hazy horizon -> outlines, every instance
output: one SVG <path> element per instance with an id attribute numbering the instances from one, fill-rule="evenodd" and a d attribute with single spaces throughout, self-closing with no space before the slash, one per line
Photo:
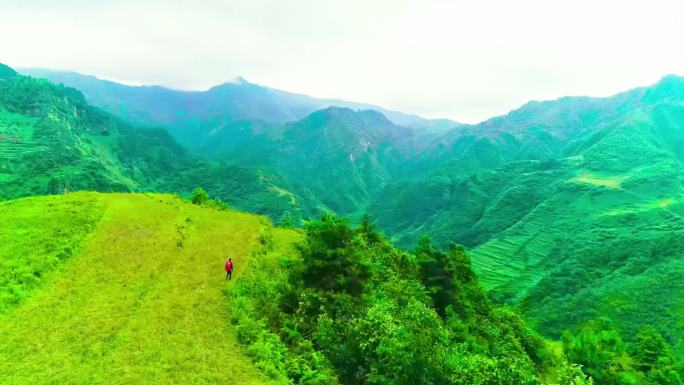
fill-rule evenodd
<path id="1" fill-rule="evenodd" d="M 506 113 L 531 100 L 547 100 L 565 96 L 608 96 L 628 89 L 654 83 L 667 74 L 684 74 L 684 26 L 677 17 L 684 13 L 684 3 L 668 0 L 647 3 L 608 1 L 598 4 L 588 1 L 554 3 L 530 0 L 513 3 L 492 0 L 479 3 L 432 1 L 319 2 L 307 0 L 274 3 L 266 1 L 206 1 L 201 8 L 189 1 L 161 1 L 102 3 L 72 0 L 55 3 L 44 0 L 26 1 L 9 0 L 0 3 L 0 34 L 13 37 L 0 42 L 1 61 L 14 67 L 31 67 L 69 70 L 127 84 L 160 85 L 179 90 L 202 90 L 240 76 L 253 83 L 309 96 L 367 103 L 430 118 L 447 118 L 471 124 Z"/>
<path id="2" fill-rule="evenodd" d="M 540 102 L 551 101 L 566 97 L 589 97 L 594 98 L 611 97 L 617 94 L 639 88 L 651 86 L 667 76 L 673 76 L 684 77 L 684 75 L 672 73 L 668 74 L 664 74 L 655 81 L 648 84 L 636 84 L 631 87 L 626 88 L 607 95 L 561 95 L 555 98 L 545 99 L 530 99 L 503 112 L 488 116 L 476 121 L 468 122 L 459 121 L 455 119 L 443 117 L 427 117 L 416 112 L 393 109 L 385 106 L 363 101 L 355 100 L 350 100 L 333 97 L 321 97 L 304 93 L 298 93 L 287 90 L 272 87 L 266 84 L 257 83 L 239 75 L 235 78 L 218 83 L 205 88 L 197 89 L 184 89 L 157 83 L 138 83 L 115 79 L 107 78 L 95 74 L 83 73 L 68 69 L 33 67 L 14 67 L 14 69 L 20 72 L 23 70 L 45 70 L 58 72 L 75 73 L 84 76 L 91 76 L 100 80 L 112 82 L 133 87 L 160 87 L 181 92 L 204 92 L 223 84 L 232 83 L 238 83 L 242 81 L 259 86 L 272 89 L 279 91 L 289 92 L 314 98 L 337 100 L 354 103 L 374 105 L 385 109 L 410 115 L 416 115 L 430 119 L 449 119 L 458 123 L 473 124 L 478 124 L 497 117 L 505 115 L 520 108 L 526 104 L 532 102 Z"/>

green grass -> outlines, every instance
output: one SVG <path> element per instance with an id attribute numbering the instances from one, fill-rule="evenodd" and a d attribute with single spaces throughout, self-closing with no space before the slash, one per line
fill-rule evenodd
<path id="1" fill-rule="evenodd" d="M 600 186 L 615 189 L 619 189 L 623 181 L 630 177 L 626 175 L 603 175 L 587 171 L 583 171 L 578 175 L 570 179 L 569 182 L 574 183 L 582 183 L 596 186 Z"/>
<path id="2" fill-rule="evenodd" d="M 73 194 L 66 196 L 53 196 L 41 198 L 30 198 L 0 203 L 0 315 L 22 302 L 60 270 L 63 264 L 79 253 L 86 238 L 99 222 L 103 209 L 99 197 L 92 194 Z"/>
<path id="3" fill-rule="evenodd" d="M 46 222 L 48 226 L 35 225 L 30 232 L 21 232 L 20 226 L 2 233 L 11 245 L 3 242 L 0 257 L 6 261 L 17 250 L 35 250 L 33 255 L 47 259 L 39 246 L 47 239 L 69 239 L 71 243 L 84 240 L 81 253 L 74 254 L 68 262 L 29 297 L 0 317 L 0 384 L 255 384 L 268 383 L 266 376 L 240 351 L 230 321 L 230 310 L 227 295 L 234 283 L 224 280 L 223 262 L 229 255 L 236 263 L 235 281 L 248 271 L 253 249 L 259 245 L 259 235 L 270 226 L 262 217 L 195 206 L 168 195 L 144 194 L 83 194 L 27 199 L 6 203 L 1 218 L 26 218 L 34 223 Z M 70 235 L 79 222 L 75 219 L 62 224 L 58 220 L 69 217 L 54 211 L 54 207 L 88 212 L 87 219 L 103 209 L 102 219 L 87 237 Z"/>

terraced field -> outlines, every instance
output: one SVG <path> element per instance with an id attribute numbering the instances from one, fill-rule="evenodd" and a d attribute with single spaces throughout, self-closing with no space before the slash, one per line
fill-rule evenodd
<path id="1" fill-rule="evenodd" d="M 31 156 L 46 150 L 47 146 L 43 143 L 37 142 L 32 138 L 35 124 L 37 119 L 13 113 L 0 109 L 0 163 L 2 163 L 25 156 Z"/>
<path id="2" fill-rule="evenodd" d="M 592 173 L 580 170 L 577 175 L 561 185 L 537 207 L 516 224 L 498 234 L 490 240 L 472 250 L 473 267 L 480 277 L 482 285 L 499 298 L 518 303 L 524 299 L 537 283 L 554 272 L 574 250 L 567 250 L 568 245 L 580 243 L 582 248 L 600 247 L 601 243 L 608 239 L 632 238 L 639 224 L 650 230 L 655 226 L 665 227 L 684 221 L 682 214 L 684 204 L 681 193 L 677 190 L 667 191 L 636 192 L 623 188 L 622 183 L 630 178 L 631 174 L 615 175 Z M 646 232 L 636 232 L 641 236 L 645 236 Z M 657 197 L 665 193 L 669 197 Z"/>
<path id="3" fill-rule="evenodd" d="M 550 232 L 544 220 L 547 216 L 548 206 L 540 205 L 530 216 L 537 220 L 527 220 L 519 223 L 498 236 L 471 251 L 474 269 L 482 279 L 482 285 L 487 289 L 522 298 L 526 294 L 526 289 L 532 286 L 543 277 L 548 261 L 548 255 L 552 250 L 557 238 L 554 232 Z"/>

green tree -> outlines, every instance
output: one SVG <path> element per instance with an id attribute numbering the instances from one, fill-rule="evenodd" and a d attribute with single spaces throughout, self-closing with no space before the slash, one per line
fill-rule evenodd
<path id="1" fill-rule="evenodd" d="M 641 371 L 646 373 L 649 383 L 660 385 L 682 385 L 682 380 L 681 375 L 675 367 L 676 360 L 668 343 L 663 337 L 655 328 L 649 326 L 642 329 L 638 332 L 631 350 L 635 361 L 635 366 Z"/>
<path id="2" fill-rule="evenodd" d="M 199 187 L 198 187 L 193 190 L 192 195 L 192 203 L 198 205 L 203 205 L 207 203 L 209 201 L 209 197 L 207 193 L 203 188 Z"/>
<path id="3" fill-rule="evenodd" d="M 307 238 L 301 250 L 303 259 L 304 267 L 302 278 L 307 285 L 315 289 L 332 292 L 344 292 L 356 296 L 361 294 L 365 281 L 369 275 L 367 266 L 361 263 L 360 256 L 355 248 L 350 247 L 354 237 L 354 233 L 345 220 L 329 212 L 319 221 L 309 222 L 306 227 Z"/>
<path id="4" fill-rule="evenodd" d="M 46 193 L 50 195 L 59 194 L 63 193 L 65 188 L 65 183 L 62 177 L 60 176 L 52 176 L 48 182 Z"/>
<path id="5" fill-rule="evenodd" d="M 598 319 L 587 322 L 573 332 L 565 332 L 562 338 L 564 349 L 570 361 L 582 365 L 586 372 L 590 376 L 599 384 L 617 385 L 638 384 L 643 383 L 644 375 L 634 368 L 634 361 L 628 352 L 628 345 L 622 338 L 619 332 L 608 319 Z"/>
<path id="6" fill-rule="evenodd" d="M 422 281 L 433 299 L 436 308 L 439 314 L 446 318 L 448 307 L 460 314 L 462 319 L 472 317 L 487 310 L 488 302 L 484 294 L 479 287 L 474 273 L 471 268 L 469 257 L 461 245 L 451 245 L 446 253 L 434 249 L 428 237 L 422 237 L 415 251 L 419 262 Z"/>

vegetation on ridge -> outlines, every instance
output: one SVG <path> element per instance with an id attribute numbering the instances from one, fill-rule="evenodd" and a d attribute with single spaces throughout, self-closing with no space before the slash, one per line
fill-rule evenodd
<path id="1" fill-rule="evenodd" d="M 263 247 L 251 267 L 231 292 L 231 305 L 237 335 L 259 367 L 281 383 L 322 384 L 589 384 L 589 380 L 547 342 L 530 330 L 514 312 L 491 305 L 478 285 L 464 250 L 455 246 L 445 253 L 436 250 L 425 240 L 413 254 L 397 250 L 367 222 L 356 228 L 350 228 L 345 221 L 332 215 L 326 215 L 322 220 L 309 222 L 299 247 L 289 252 L 282 248 L 283 236 L 277 232 L 262 235 Z"/>

